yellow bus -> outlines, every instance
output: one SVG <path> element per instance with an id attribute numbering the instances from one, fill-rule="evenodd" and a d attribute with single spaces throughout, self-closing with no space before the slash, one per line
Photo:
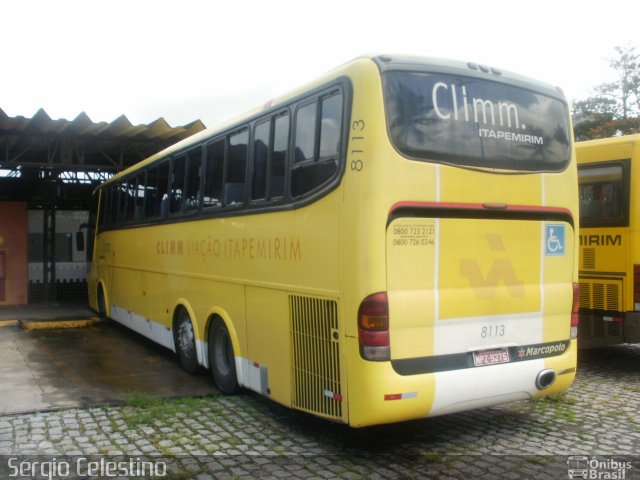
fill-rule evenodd
<path id="1" fill-rule="evenodd" d="M 634 192 L 640 191 L 640 134 L 581 142 L 576 144 L 580 202 L 580 262 L 579 266 L 580 308 L 579 344 L 581 348 L 601 347 L 615 344 L 640 342 L 640 250 L 639 223 Z"/>
<path id="2" fill-rule="evenodd" d="M 484 65 L 432 59 L 373 55 L 349 62 L 310 84 L 224 124 L 191 137 L 118 174 L 99 187 L 99 217 L 90 282 L 90 302 L 94 309 L 175 351 L 187 372 L 208 367 L 219 390 L 230 394 L 244 386 L 286 406 L 357 427 L 433 416 L 566 390 L 575 376 L 577 303 L 577 178 L 568 105 L 560 89 Z"/>

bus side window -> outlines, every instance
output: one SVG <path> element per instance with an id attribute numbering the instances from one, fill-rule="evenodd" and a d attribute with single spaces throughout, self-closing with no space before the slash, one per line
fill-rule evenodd
<path id="1" fill-rule="evenodd" d="M 284 193 L 284 183 L 289 135 L 289 119 L 288 112 L 281 112 L 277 116 L 273 116 L 259 124 L 254 128 L 252 163 L 252 181 L 251 200 L 274 200 L 282 197 Z"/>
<path id="2" fill-rule="evenodd" d="M 110 188 L 101 188 L 100 205 L 98 217 L 98 232 L 100 232 L 109 225 L 109 220 L 107 215 L 111 209 L 108 207 L 110 199 Z"/>
<path id="3" fill-rule="evenodd" d="M 118 209 L 118 192 L 117 185 L 111 184 L 109 187 L 109 191 L 108 200 L 109 202 L 107 210 L 108 212 L 108 223 L 111 227 L 117 224 Z"/>
<path id="4" fill-rule="evenodd" d="M 147 183 L 144 195 L 145 195 L 145 206 L 144 219 L 150 219 L 154 217 L 155 206 L 157 199 L 158 167 L 153 167 L 155 168 L 150 168 L 147 172 Z"/>
<path id="5" fill-rule="evenodd" d="M 320 134 L 319 160 L 328 159 L 332 159 L 337 160 L 340 146 L 341 121 L 342 117 L 342 95 L 336 94 L 322 99 Z"/>
<path id="6" fill-rule="evenodd" d="M 317 105 L 314 101 L 314 103 L 299 108 L 296 113 L 295 128 L 295 146 L 294 161 L 296 164 L 307 161 L 313 161 L 315 150 L 316 111 Z"/>
<path id="7" fill-rule="evenodd" d="M 198 146 L 187 153 L 187 162 L 184 199 L 184 212 L 196 210 L 200 207 L 200 194 L 202 159 L 202 147 Z"/>
<path id="8" fill-rule="evenodd" d="M 186 155 L 181 155 L 181 156 L 174 158 L 171 163 L 172 170 L 171 171 L 171 179 L 170 206 L 170 213 L 174 214 L 182 212 L 184 195 L 184 190 L 186 167 Z"/>
<path id="9" fill-rule="evenodd" d="M 156 201 L 154 212 L 156 217 L 162 217 L 166 216 L 169 210 L 169 194 L 168 190 L 169 168 L 169 162 L 165 162 L 158 167 L 158 177 Z"/>
<path id="10" fill-rule="evenodd" d="M 147 184 L 145 190 L 145 220 L 157 218 L 164 215 L 168 212 L 169 202 L 167 189 L 168 187 L 169 163 L 166 162 L 156 167 L 150 168 L 147 173 Z"/>
<path id="11" fill-rule="evenodd" d="M 218 207 L 222 205 L 222 189 L 224 170 L 225 140 L 221 139 L 207 145 L 206 156 L 205 179 L 203 193 L 203 207 Z"/>
<path id="12" fill-rule="evenodd" d="M 284 196 L 284 186 L 287 154 L 289 141 L 289 115 L 287 113 L 276 118 L 274 124 L 274 130 L 272 150 L 270 180 L 270 190 L 269 197 L 272 199 Z"/>
<path id="13" fill-rule="evenodd" d="M 317 188 L 332 178 L 337 171 L 340 148 L 340 141 L 342 113 L 342 94 L 338 92 L 321 97 L 315 103 L 304 106 L 298 109 L 295 120 L 295 139 L 294 162 L 291 179 L 291 190 L 292 196 L 297 197 Z M 320 114 L 316 115 L 316 108 L 320 108 Z"/>
<path id="14" fill-rule="evenodd" d="M 245 130 L 229 137 L 229 146 L 226 164 L 226 172 L 224 190 L 224 205 L 239 205 L 244 203 L 245 191 L 245 178 L 249 137 L 248 130 Z"/>
<path id="15" fill-rule="evenodd" d="M 267 174 L 269 153 L 270 145 L 270 139 L 271 121 L 269 120 L 261 123 L 256 126 L 254 131 L 253 152 L 252 187 L 251 198 L 254 200 L 266 199 Z"/>
<path id="16" fill-rule="evenodd" d="M 126 219 L 127 200 L 128 194 L 128 185 L 127 181 L 123 181 L 117 185 L 118 197 L 118 209 L 117 220 L 119 224 L 125 223 Z"/>
<path id="17" fill-rule="evenodd" d="M 134 220 L 138 221 L 142 219 L 144 210 L 145 190 L 146 177 L 145 172 L 141 172 L 136 178 L 135 188 L 134 195 Z"/>
<path id="18" fill-rule="evenodd" d="M 125 221 L 130 222 L 134 220 L 135 208 L 135 198 L 137 187 L 137 178 L 133 177 L 135 178 L 130 178 L 125 181 L 125 194 L 126 198 Z"/>

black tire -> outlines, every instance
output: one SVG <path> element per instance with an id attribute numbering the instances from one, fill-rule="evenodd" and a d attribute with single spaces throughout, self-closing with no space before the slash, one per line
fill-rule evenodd
<path id="1" fill-rule="evenodd" d="M 198 363 L 194 332 L 192 323 L 188 313 L 185 309 L 181 308 L 176 319 L 174 332 L 174 338 L 177 352 L 181 366 L 187 372 L 191 374 L 195 373 L 199 367 Z"/>
<path id="2" fill-rule="evenodd" d="M 234 352 L 230 336 L 227 327 L 222 319 L 216 317 L 212 321 L 209 331 L 208 340 L 209 363 L 214 381 L 219 390 L 226 394 L 233 394 L 239 392 L 239 386 L 237 380 Z"/>
<path id="3" fill-rule="evenodd" d="M 101 321 L 105 323 L 109 321 L 106 311 L 106 304 L 104 292 L 102 286 L 99 286 L 97 294 L 97 301 L 98 315 Z"/>

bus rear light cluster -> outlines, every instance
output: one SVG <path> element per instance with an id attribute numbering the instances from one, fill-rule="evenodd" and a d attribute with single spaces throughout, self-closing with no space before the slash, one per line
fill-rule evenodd
<path id="1" fill-rule="evenodd" d="M 361 302 L 358 312 L 358 332 L 360 351 L 362 358 L 373 361 L 386 361 L 390 359 L 389 323 L 388 300 L 386 292 L 380 292 L 368 296 Z"/>
<path id="2" fill-rule="evenodd" d="M 634 265 L 634 311 L 640 311 L 640 265 Z"/>
<path id="3" fill-rule="evenodd" d="M 579 287 L 578 283 L 573 283 L 573 297 L 571 317 L 571 321 L 570 338 L 573 339 L 577 338 L 578 334 L 579 316 Z"/>

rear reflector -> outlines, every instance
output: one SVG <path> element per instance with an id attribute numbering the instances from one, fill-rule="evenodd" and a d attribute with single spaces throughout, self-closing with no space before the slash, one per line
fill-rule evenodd
<path id="1" fill-rule="evenodd" d="M 384 401 L 402 400 L 406 399 L 417 398 L 417 394 L 418 395 L 416 391 L 412 392 L 410 392 L 391 394 L 385 394 L 384 396 Z"/>
<path id="2" fill-rule="evenodd" d="M 386 292 L 380 292 L 367 296 L 362 302 L 358 311 L 358 332 L 361 356 L 366 360 L 377 361 L 385 361 L 390 359 L 389 321 L 388 306 L 388 300 Z"/>

